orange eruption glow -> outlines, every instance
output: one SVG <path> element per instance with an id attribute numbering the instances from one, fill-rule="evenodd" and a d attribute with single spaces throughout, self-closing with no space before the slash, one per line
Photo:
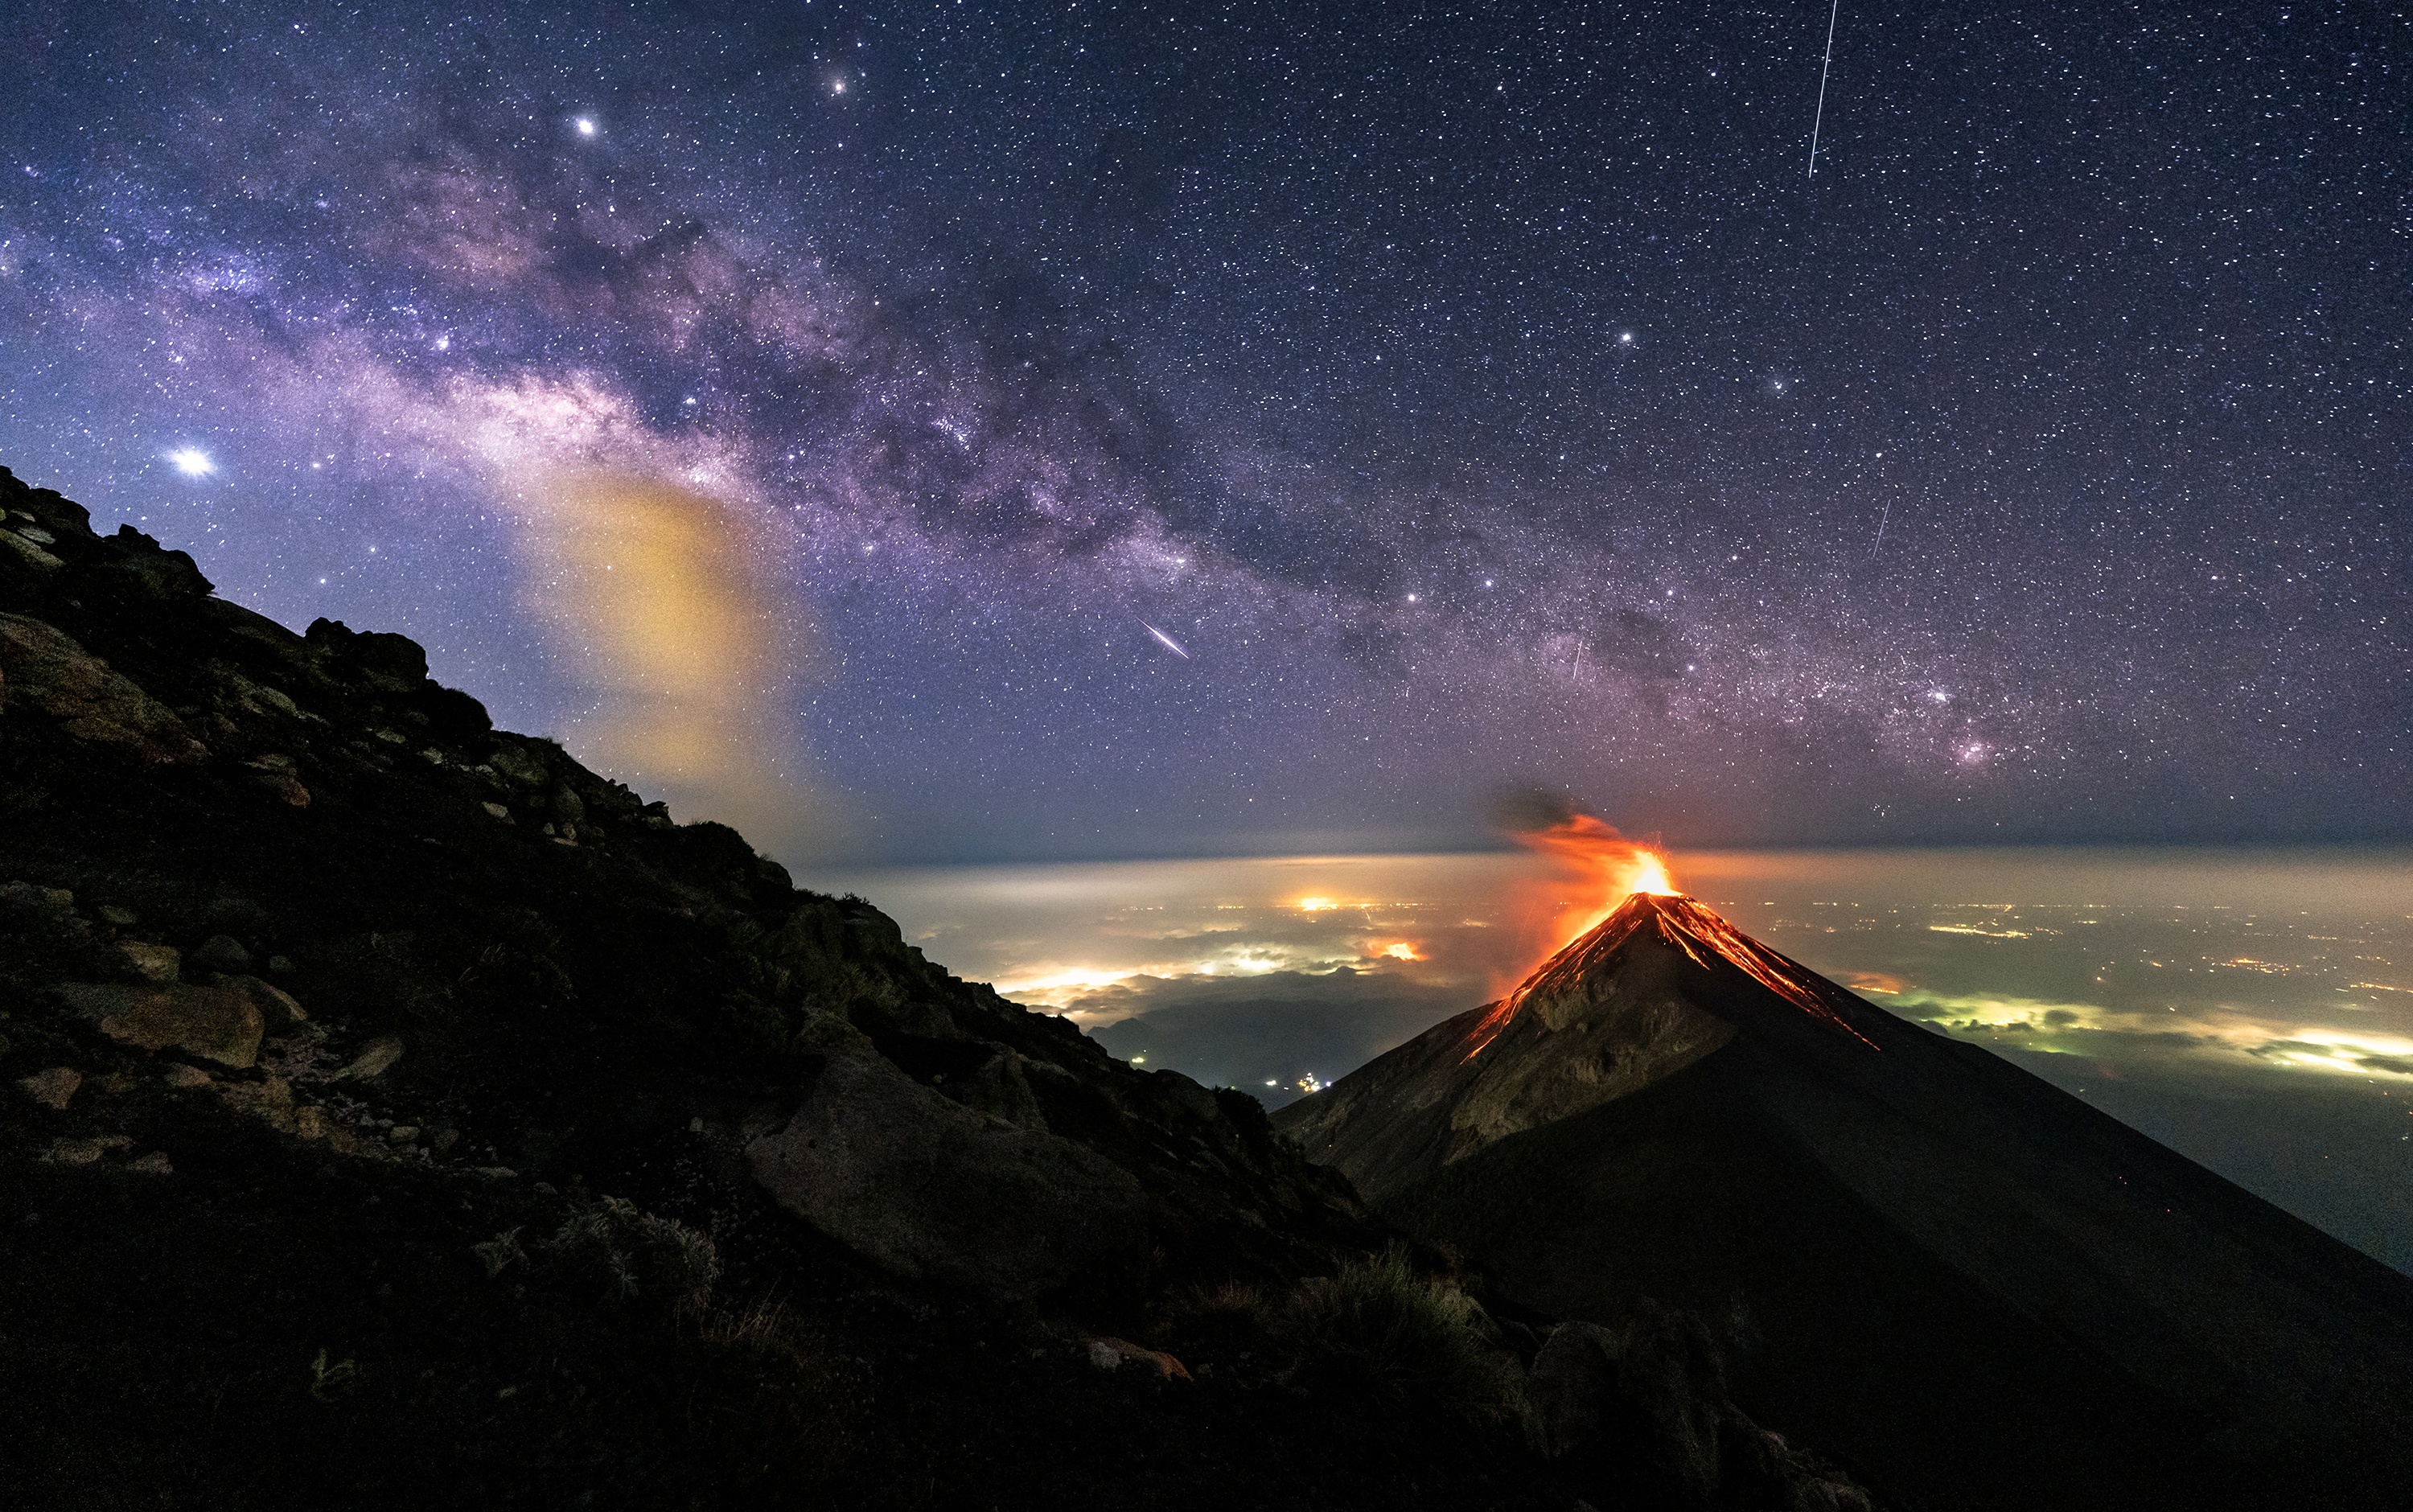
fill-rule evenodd
<path id="1" fill-rule="evenodd" d="M 1526 911 L 1530 916 L 1545 908 L 1552 909 L 1545 944 L 1532 958 L 1536 966 L 1571 941 L 1592 930 L 1627 898 L 1636 893 L 1680 897 L 1661 856 L 1625 838 L 1613 826 L 1591 815 L 1576 813 L 1544 827 L 1513 831 L 1516 840 L 1559 863 L 1560 876 L 1543 884 Z"/>

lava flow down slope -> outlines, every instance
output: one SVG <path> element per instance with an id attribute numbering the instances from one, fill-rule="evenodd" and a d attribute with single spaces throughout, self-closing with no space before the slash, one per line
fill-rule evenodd
<path id="1" fill-rule="evenodd" d="M 1384 1215 L 1479 1266 L 1506 1297 L 1553 1314 L 1617 1324 L 1648 1301 L 1690 1309 L 1724 1334 L 1738 1399 L 1762 1422 L 1828 1447 L 1889 1505 L 1916 1508 L 2399 1506 L 2413 1472 L 2401 1426 L 2413 1418 L 2413 1282 L 1988 1052 L 1897 1018 L 1750 938 L 1688 896 L 1638 890 L 1499 1002 L 1449 1019 L 1276 1116 L 1313 1159 L 1339 1167 Z"/>

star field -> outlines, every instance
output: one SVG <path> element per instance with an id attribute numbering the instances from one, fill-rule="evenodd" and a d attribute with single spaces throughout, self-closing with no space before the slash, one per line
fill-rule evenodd
<path id="1" fill-rule="evenodd" d="M 26 28 L 0 124 L 0 462 L 194 554 L 223 593 L 298 626 L 319 614 L 410 633 L 506 724 L 603 743 L 631 629 L 582 615 L 563 536 L 624 508 L 573 475 L 674 490 L 722 583 L 694 600 L 777 654 L 677 663 L 724 684 L 684 717 L 745 723 L 748 771 L 649 772 L 683 812 L 793 810 L 784 852 L 932 859 L 1463 845 L 1503 785 L 1567 787 L 1623 826 L 1681 844 L 2402 838 L 2413 769 L 2407 536 L 2413 22 L 2378 12 L 2138 5 L 1842 10 L 1813 180 L 1806 172 L 1826 7 L 889 7 L 814 3 L 679 8 L 178 7 L 62 9 Z"/>

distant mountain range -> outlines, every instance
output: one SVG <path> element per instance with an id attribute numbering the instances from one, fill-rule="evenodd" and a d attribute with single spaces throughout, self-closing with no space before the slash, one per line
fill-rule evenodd
<path id="1" fill-rule="evenodd" d="M 1720 1335 L 1738 1402 L 1762 1423 L 1818 1444 L 1890 1502 L 1919 1508 L 2406 1507 L 2413 1488 L 2413 1282 L 1992 1055 L 1897 1018 L 1749 938 L 1693 898 L 1638 893 L 1499 1003 L 1455 1017 L 1275 1116 L 1276 1126 L 1346 1176 L 1384 1216 L 1458 1253 L 1506 1297 L 1547 1314 L 1615 1324 L 1654 1306 L 1689 1310 Z"/>

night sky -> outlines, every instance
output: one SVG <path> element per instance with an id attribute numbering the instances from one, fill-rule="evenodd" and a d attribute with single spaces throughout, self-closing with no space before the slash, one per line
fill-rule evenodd
<path id="1" fill-rule="evenodd" d="M 0 120 L 0 464 L 193 553 L 222 592 L 298 628 L 319 615 L 411 634 L 507 725 L 548 734 L 692 815 L 725 815 L 782 856 L 945 860 L 1477 844 L 1492 795 L 1514 784 L 1566 790 L 1625 828 L 1681 845 L 2403 838 L 2413 833 L 2413 607 L 2404 499 L 2413 483 L 2413 22 L 2373 6 L 1842 6 L 1813 176 L 1808 172 L 1828 7 L 843 6 L 664 7 L 147 5 L 32 7 L 10 21 Z"/>

